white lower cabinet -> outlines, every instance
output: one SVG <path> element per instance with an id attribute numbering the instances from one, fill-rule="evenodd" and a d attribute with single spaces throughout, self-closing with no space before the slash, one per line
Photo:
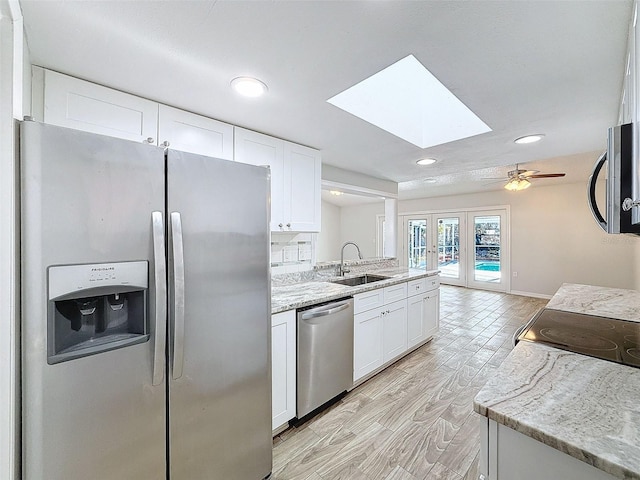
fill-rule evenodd
<path id="1" fill-rule="evenodd" d="M 375 309 L 360 313 L 354 315 L 354 382 L 372 372 L 383 364 L 383 326 L 381 313 L 380 309 Z"/>
<path id="2" fill-rule="evenodd" d="M 616 477 L 545 444 L 485 417 L 481 417 L 481 446 L 479 468 L 479 478 L 485 480 L 530 480 L 551 479 L 574 480 L 612 480 Z"/>
<path id="3" fill-rule="evenodd" d="M 275 430 L 284 425 L 296 415 L 296 310 L 291 310 L 272 315 L 272 429 Z"/>
<path id="4" fill-rule="evenodd" d="M 439 279 L 430 277 L 369 291 L 354 295 L 354 384 L 397 359 L 414 347 L 425 342 L 435 334 L 439 327 Z"/>
<path id="5" fill-rule="evenodd" d="M 407 299 L 389 304 L 385 306 L 382 313 L 383 331 L 383 362 L 388 362 L 403 354 L 407 349 L 408 342 L 407 339 Z"/>
<path id="6" fill-rule="evenodd" d="M 424 281 L 420 284 L 412 285 L 413 282 L 409 282 L 409 297 L 407 302 L 408 330 L 408 347 L 410 348 L 424 342 L 430 338 L 438 331 L 439 325 L 439 279 Z"/>
<path id="7" fill-rule="evenodd" d="M 417 295 L 408 298 L 407 305 L 408 329 L 407 328 L 408 340 L 408 348 L 418 344 L 426 338 L 425 333 L 425 326 L 424 322 L 425 314 L 425 302 L 422 295 Z"/>

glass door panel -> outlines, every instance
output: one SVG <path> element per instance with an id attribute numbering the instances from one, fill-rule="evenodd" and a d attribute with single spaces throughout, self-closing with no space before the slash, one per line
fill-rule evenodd
<path id="1" fill-rule="evenodd" d="M 501 278 L 500 225 L 500 216 L 495 216 L 477 217 L 474 217 L 475 234 L 474 255 L 474 280 L 478 281 L 495 282 L 499 282 Z"/>
<path id="2" fill-rule="evenodd" d="M 418 268 L 427 269 L 427 219 L 409 219 L 407 223 L 407 251 L 408 255 L 407 259 L 409 268 Z"/>
<path id="3" fill-rule="evenodd" d="M 437 267 L 440 272 L 441 279 L 444 283 L 459 284 L 463 284 L 465 275 L 465 270 L 462 261 L 460 244 L 461 236 L 461 229 L 463 224 L 461 215 L 456 214 L 449 216 L 436 216 L 434 228 L 437 233 Z"/>

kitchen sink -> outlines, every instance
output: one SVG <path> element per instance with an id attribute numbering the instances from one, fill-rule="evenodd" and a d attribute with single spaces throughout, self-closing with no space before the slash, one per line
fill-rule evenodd
<path id="1" fill-rule="evenodd" d="M 390 278 L 385 276 L 365 274 L 360 276 L 341 279 L 339 280 L 332 280 L 331 283 L 333 283 L 350 286 L 356 286 L 376 282 L 386 280 Z"/>

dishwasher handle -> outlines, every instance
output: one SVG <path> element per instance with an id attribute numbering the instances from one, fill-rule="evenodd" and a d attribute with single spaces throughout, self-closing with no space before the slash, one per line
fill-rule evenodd
<path id="1" fill-rule="evenodd" d="M 349 308 L 350 304 L 350 299 L 341 303 L 335 303 L 328 305 L 316 308 L 309 310 L 301 315 L 301 320 L 308 320 L 329 315 L 331 315 Z"/>

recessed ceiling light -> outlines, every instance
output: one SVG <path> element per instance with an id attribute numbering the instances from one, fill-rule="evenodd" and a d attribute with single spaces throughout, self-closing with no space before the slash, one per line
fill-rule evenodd
<path id="1" fill-rule="evenodd" d="M 431 165 L 437 162 L 437 160 L 432 158 L 424 158 L 417 161 L 416 160 L 416 164 L 424 166 L 427 165 Z"/>
<path id="2" fill-rule="evenodd" d="M 423 183 L 432 184 L 437 182 L 438 181 L 434 178 L 427 178 L 423 180 Z"/>
<path id="3" fill-rule="evenodd" d="M 539 141 L 545 136 L 542 134 L 535 134 L 533 135 L 529 135 L 520 137 L 514 140 L 514 143 L 519 144 L 525 144 L 534 143 Z"/>
<path id="4" fill-rule="evenodd" d="M 258 97 L 262 95 L 268 91 L 267 85 L 261 81 L 255 78 L 249 77 L 235 77 L 231 82 L 231 86 L 235 91 L 241 95 L 248 97 Z"/>
<path id="5" fill-rule="evenodd" d="M 411 54 L 327 100 L 327 102 L 353 115 L 421 148 L 425 148 L 458 140 L 491 131 L 491 129 L 412 55 Z"/>
<path id="6" fill-rule="evenodd" d="M 338 196 L 343 195 L 343 192 L 335 190 L 331 190 L 330 193 L 332 195 Z"/>

